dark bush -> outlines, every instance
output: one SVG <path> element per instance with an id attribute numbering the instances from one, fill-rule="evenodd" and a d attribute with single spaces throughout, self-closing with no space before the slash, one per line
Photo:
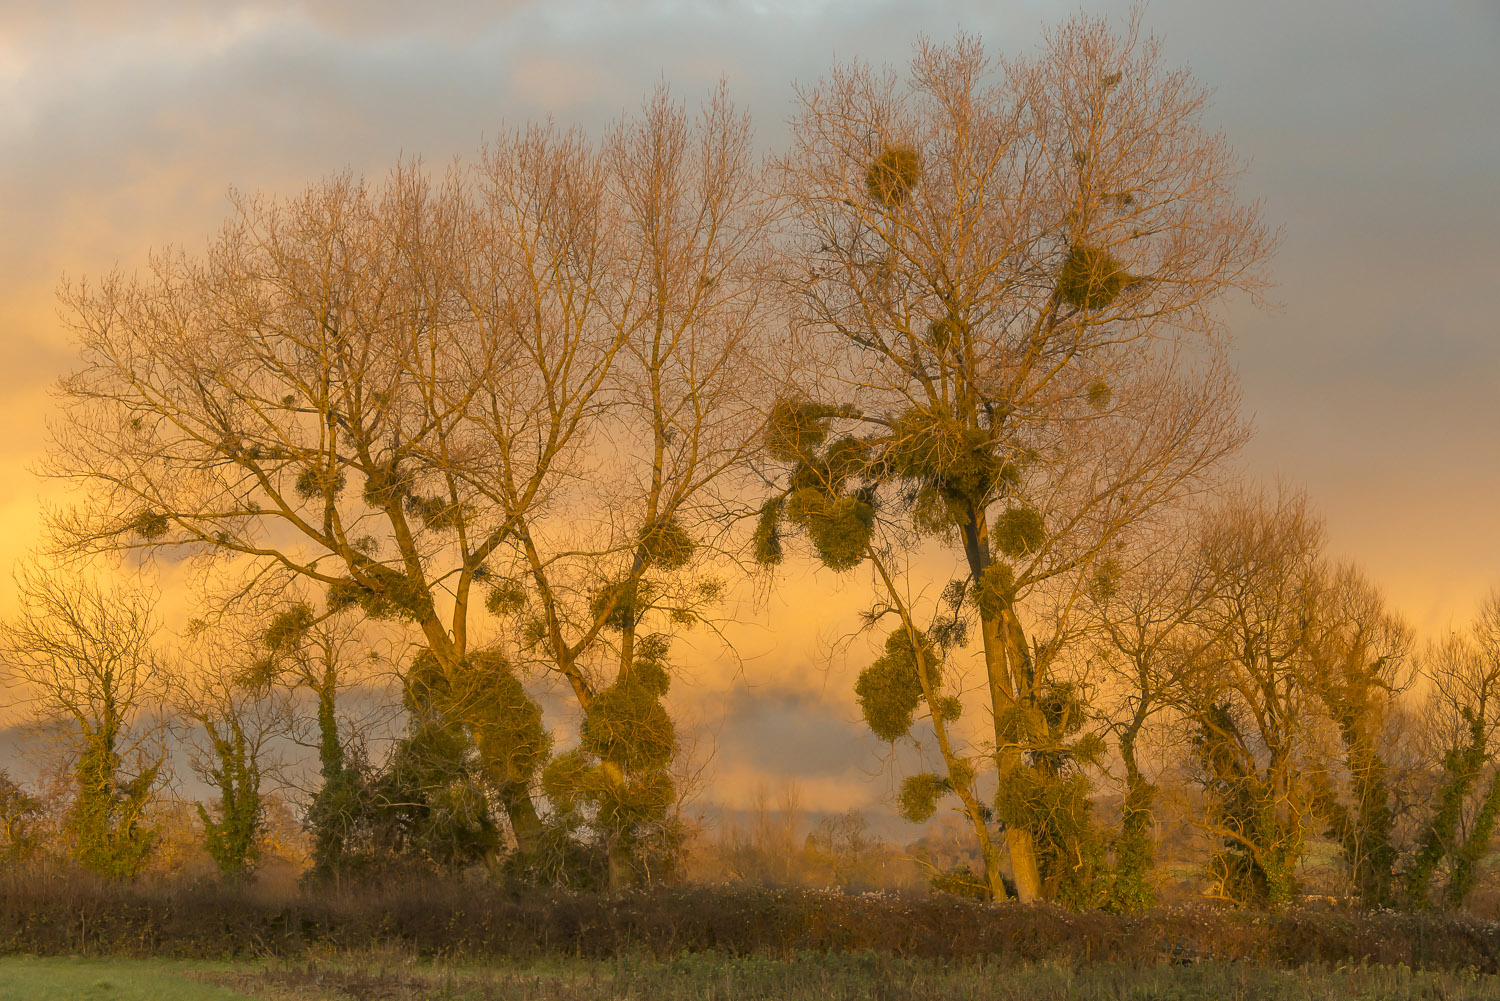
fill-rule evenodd
<path id="1" fill-rule="evenodd" d="M 828 891 L 702 887 L 600 894 L 525 891 L 463 880 L 411 882 L 274 900 L 249 889 L 215 884 L 119 885 L 84 877 L 31 876 L 0 883 L 0 951 L 11 953 L 148 955 L 207 958 L 304 955 L 309 948 L 341 951 L 396 945 L 429 957 L 520 958 L 553 955 L 605 958 L 626 954 L 666 957 L 710 950 L 736 955 L 789 956 L 802 951 L 872 951 L 916 958 L 1091 962 L 1104 961 L 1141 965 L 1202 959 L 1243 960 L 1289 966 L 1375 962 L 1422 968 L 1500 972 L 1500 924 L 1449 915 L 1346 911 L 1331 907 L 1292 909 L 1276 914 L 1197 907 L 1159 909 L 1136 915 L 1070 912 L 1047 905 L 995 905 L 947 896 L 849 895 Z"/>

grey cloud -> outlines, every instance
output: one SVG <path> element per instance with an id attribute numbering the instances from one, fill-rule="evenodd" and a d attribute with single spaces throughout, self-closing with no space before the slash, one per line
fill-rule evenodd
<path id="1" fill-rule="evenodd" d="M 775 691 L 738 685 L 726 698 L 723 715 L 716 723 L 718 751 L 724 758 L 774 774 L 803 778 L 841 774 L 856 769 L 875 770 L 887 748 L 862 725 L 820 699 L 802 692 Z"/>
<path id="2" fill-rule="evenodd" d="M 834 701 L 803 691 L 790 691 L 738 684 L 724 697 L 722 712 L 709 722 L 721 759 L 771 775 L 805 779 L 848 775 L 872 782 L 895 773 L 903 774 L 921 766 L 921 756 L 913 745 L 903 741 L 894 748 L 871 733 L 853 705 L 852 695 Z M 927 733 L 920 724 L 913 733 L 920 739 Z"/>

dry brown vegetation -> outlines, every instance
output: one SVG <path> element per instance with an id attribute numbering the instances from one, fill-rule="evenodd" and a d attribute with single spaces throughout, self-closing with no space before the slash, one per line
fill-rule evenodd
<path id="1" fill-rule="evenodd" d="M 496 959 L 651 957 L 664 960 L 691 952 L 787 958 L 809 952 L 878 953 L 911 958 L 1021 963 L 1047 960 L 1144 966 L 1239 960 L 1274 966 L 1376 962 L 1413 968 L 1500 972 L 1500 926 L 1464 916 L 1361 912 L 1327 907 L 1292 909 L 1273 916 L 1204 906 L 1165 908 L 1139 915 L 1079 914 L 1048 905 L 1002 907 L 945 896 L 920 898 L 882 893 L 707 887 L 599 894 L 534 891 L 517 893 L 482 883 L 407 884 L 278 900 L 218 884 L 133 886 L 94 880 L 10 877 L 0 898 L 0 948 L 7 952 L 210 958 L 325 955 L 331 952 L 394 949 L 425 957 Z"/>

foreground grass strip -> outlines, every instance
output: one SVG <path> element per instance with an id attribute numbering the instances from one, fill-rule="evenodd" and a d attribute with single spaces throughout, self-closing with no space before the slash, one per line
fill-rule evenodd
<path id="1" fill-rule="evenodd" d="M 1313 967 L 1283 971 L 1241 964 L 1140 967 L 1107 964 L 1079 967 L 1055 963 L 1004 965 L 907 960 L 872 954 L 813 954 L 788 961 L 692 953 L 668 962 L 626 959 L 600 962 L 556 960 L 515 964 L 419 964 L 377 955 L 226 971 L 208 975 L 214 981 L 267 1001 L 344 1001 L 350 999 L 473 1001 L 906 1001 L 1342 1001 L 1353 998 L 1376 1001 L 1500 999 L 1500 978 L 1465 972 L 1423 973 L 1399 966 Z"/>
<path id="2" fill-rule="evenodd" d="M 153 960 L 125 960 L 57 957 L 41 958 L 0 956 L 0 1001 L 247 1001 L 249 996 L 190 977 L 190 964 Z M 192 964 L 191 972 L 201 970 L 203 964 Z"/>

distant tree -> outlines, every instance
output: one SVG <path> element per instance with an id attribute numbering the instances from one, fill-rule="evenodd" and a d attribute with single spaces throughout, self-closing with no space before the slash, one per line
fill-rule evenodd
<path id="1" fill-rule="evenodd" d="M 258 622 L 231 618 L 217 624 L 194 620 L 173 660 L 167 704 L 188 723 L 184 737 L 193 769 L 217 794 L 217 803 L 196 805 L 207 851 L 225 878 L 235 882 L 249 877 L 259 865 L 265 822 L 263 782 L 267 769 L 275 766 L 270 745 L 289 731 L 288 692 L 270 684 L 261 661 Z"/>
<path id="2" fill-rule="evenodd" d="M 876 885 L 874 866 L 883 843 L 869 831 L 869 822 L 859 810 L 849 810 L 822 819 L 806 837 L 805 851 L 813 865 L 826 871 L 832 885 L 851 888 Z"/>
<path id="3" fill-rule="evenodd" d="M 1082 16 L 1051 32 L 1037 57 L 992 62 L 971 36 L 943 46 L 921 42 L 905 78 L 851 64 L 802 94 L 782 174 L 798 240 L 796 289 L 815 371 L 781 409 L 768 446 L 788 478 L 763 511 L 756 547 L 764 563 L 779 561 L 787 525 L 806 537 L 825 567 L 845 573 L 878 556 L 876 617 L 907 606 L 875 673 L 889 681 L 882 710 L 863 699 L 875 733 L 902 738 L 915 717 L 955 719 L 964 702 L 959 689 L 929 690 L 939 655 L 955 658 L 973 625 L 985 682 L 966 696 L 993 726 L 973 747 L 943 750 L 946 775 L 921 780 L 939 794 L 966 789 L 975 836 L 992 822 L 974 791 L 975 763 L 992 762 L 1008 813 L 998 814 L 1022 901 L 1044 894 L 1035 839 L 1044 819 L 1033 811 L 1058 802 L 1072 765 L 1053 776 L 1046 762 L 1089 758 L 1094 742 L 1060 735 L 1043 718 L 1055 687 L 1048 675 L 1072 611 L 1121 534 L 1159 507 L 1200 487 L 1213 466 L 1243 440 L 1234 381 L 1224 361 L 1216 309 L 1231 290 L 1256 290 L 1271 241 L 1257 211 L 1233 192 L 1238 164 L 1223 139 L 1202 127 L 1206 95 L 1185 72 L 1165 69 L 1158 41 L 1141 36 L 1138 13 L 1122 35 Z M 897 579 L 895 553 L 919 553 L 916 580 Z M 997 852 L 986 851 L 990 893 L 1004 894 Z"/>
<path id="4" fill-rule="evenodd" d="M 14 870 L 35 860 L 42 846 L 39 827 L 42 811 L 42 800 L 28 793 L 5 772 L 0 770 L 0 869 Z"/>
<path id="5" fill-rule="evenodd" d="M 1099 574 L 1087 594 L 1087 657 L 1102 692 L 1097 707 L 1115 738 L 1125 778 L 1119 831 L 1112 843 L 1114 862 L 1108 901 L 1116 910 L 1144 910 L 1156 901 L 1154 823 L 1158 785 L 1149 777 L 1144 748 L 1150 738 L 1172 741 L 1181 719 L 1182 682 L 1201 659 L 1210 636 L 1197 628 L 1195 616 L 1213 593 L 1205 585 L 1206 568 L 1192 545 L 1191 508 L 1134 537 L 1106 571 Z"/>
<path id="6" fill-rule="evenodd" d="M 1195 619 L 1207 637 L 1202 656 L 1185 685 L 1184 701 L 1201 783 L 1211 799 L 1208 815 L 1200 821 L 1219 843 L 1210 862 L 1220 894 L 1231 900 L 1275 907 L 1289 903 L 1296 891 L 1296 871 L 1315 815 L 1313 793 L 1301 775 L 1310 760 L 1320 705 L 1308 679 L 1308 650 L 1316 624 L 1322 577 L 1322 525 L 1301 494 L 1283 489 L 1273 497 L 1249 491 L 1229 496 L 1204 516 L 1196 541 L 1204 571 Z"/>
<path id="7" fill-rule="evenodd" d="M 1308 640 L 1308 687 L 1315 693 L 1336 730 L 1343 753 L 1338 766 L 1348 793 L 1341 799 L 1319 768 L 1314 771 L 1316 805 L 1329 821 L 1329 834 L 1337 841 L 1357 893 L 1366 907 L 1391 907 L 1396 901 L 1395 868 L 1398 848 L 1394 840 L 1394 816 L 1384 735 L 1397 698 L 1409 681 L 1410 627 L 1387 609 L 1380 593 L 1354 566 L 1346 565 L 1326 571 Z"/>
<path id="8" fill-rule="evenodd" d="M 74 798 L 65 820 L 74 856 L 81 866 L 110 878 L 130 878 L 141 872 L 153 849 L 154 835 L 144 816 L 160 780 L 164 759 L 155 725 L 146 717 L 161 697 L 163 677 L 154 642 L 157 626 L 154 597 L 144 585 L 122 578 L 107 586 L 85 571 L 32 563 L 17 571 L 19 612 L 0 627 L 0 646 L 12 677 L 22 685 L 37 718 L 64 725 L 71 740 Z"/>
<path id="9" fill-rule="evenodd" d="M 1423 824 L 1415 850 L 1403 874 L 1405 903 L 1419 910 L 1432 906 L 1432 882 L 1446 863 L 1449 878 L 1443 894 L 1445 904 L 1458 908 L 1467 900 L 1475 885 L 1479 864 L 1488 850 L 1500 808 L 1500 769 L 1493 769 L 1497 735 L 1500 731 L 1500 593 L 1497 589 L 1486 599 L 1472 628 L 1427 648 L 1419 665 L 1431 686 L 1427 707 L 1427 724 L 1434 733 L 1440 760 L 1438 784 L 1430 813 Z M 1488 783 L 1483 782 L 1485 771 L 1492 770 Z M 1466 830 L 1464 822 L 1466 811 L 1471 814 Z"/>

